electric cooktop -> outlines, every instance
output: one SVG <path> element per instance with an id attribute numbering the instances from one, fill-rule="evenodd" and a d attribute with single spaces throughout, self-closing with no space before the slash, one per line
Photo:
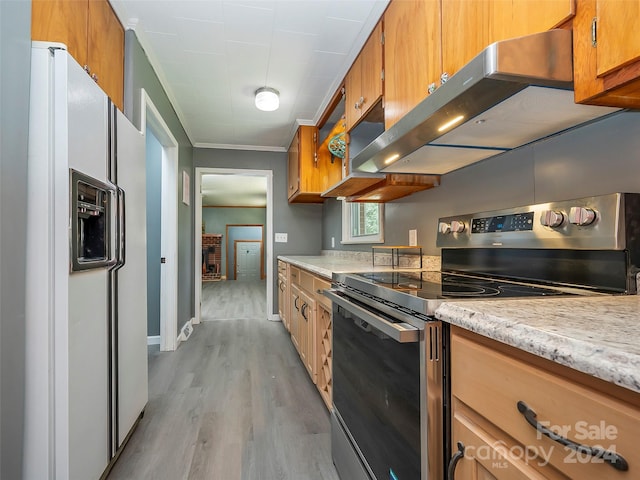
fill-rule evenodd
<path id="1" fill-rule="evenodd" d="M 379 272 L 352 273 L 351 275 L 362 278 L 375 285 L 388 288 L 410 294 L 425 299 L 440 299 L 500 297 L 500 298 L 549 296 L 564 295 L 577 295 L 581 293 L 575 289 L 548 287 L 492 278 L 482 277 L 460 274 L 429 271 L 410 272 L 404 271 L 384 271 Z"/>

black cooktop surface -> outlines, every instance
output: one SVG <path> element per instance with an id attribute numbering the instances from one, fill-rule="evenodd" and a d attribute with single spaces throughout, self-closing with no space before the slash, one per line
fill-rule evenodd
<path id="1" fill-rule="evenodd" d="M 479 277 L 459 274 L 428 271 L 415 272 L 397 271 L 354 273 L 350 275 L 363 278 L 376 285 L 400 291 L 426 299 L 480 298 L 493 297 L 507 298 L 514 297 L 533 297 L 575 294 L 566 290 L 492 278 Z"/>

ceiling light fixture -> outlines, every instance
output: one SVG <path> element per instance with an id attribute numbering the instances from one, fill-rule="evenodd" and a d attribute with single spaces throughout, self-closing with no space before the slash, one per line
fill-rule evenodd
<path id="1" fill-rule="evenodd" d="M 274 111 L 278 109 L 279 105 L 279 92 L 275 89 L 268 87 L 261 87 L 255 91 L 255 105 L 259 110 L 266 111 Z"/>

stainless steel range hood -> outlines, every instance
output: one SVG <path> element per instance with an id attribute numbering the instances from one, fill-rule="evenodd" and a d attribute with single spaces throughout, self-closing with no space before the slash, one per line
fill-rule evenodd
<path id="1" fill-rule="evenodd" d="M 619 110 L 615 108 L 574 104 L 573 90 L 572 38 L 570 30 L 552 30 L 544 32 L 494 43 L 484 50 L 394 125 L 383 133 L 351 159 L 353 171 L 364 172 L 443 174 L 604 116 Z"/>

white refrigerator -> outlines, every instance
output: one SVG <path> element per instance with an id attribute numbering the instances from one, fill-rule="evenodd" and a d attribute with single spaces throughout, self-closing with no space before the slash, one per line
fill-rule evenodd
<path id="1" fill-rule="evenodd" d="M 118 453 L 142 414 L 147 401 L 145 145 L 143 136 L 124 116 L 61 44 L 34 42 L 32 48 L 28 173 L 26 360 L 24 479 L 88 480 L 100 478 Z"/>

